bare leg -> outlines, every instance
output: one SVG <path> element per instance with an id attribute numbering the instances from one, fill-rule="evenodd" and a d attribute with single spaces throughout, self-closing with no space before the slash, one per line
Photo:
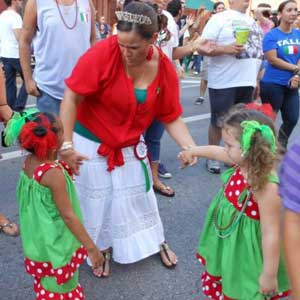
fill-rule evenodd
<path id="1" fill-rule="evenodd" d="M 157 161 L 153 162 L 153 160 L 150 165 L 151 167 L 153 183 L 154 190 L 160 194 L 166 196 L 174 196 L 174 190 L 168 186 L 167 186 L 161 182 L 159 178 L 158 173 L 159 162 Z"/>
<path id="2" fill-rule="evenodd" d="M 209 145 L 219 145 L 221 140 L 221 128 L 211 125 L 209 127 L 208 133 Z"/>
<path id="3" fill-rule="evenodd" d="M 201 80 L 200 87 L 200 97 L 204 98 L 207 87 L 208 81 L 206 80 Z"/>

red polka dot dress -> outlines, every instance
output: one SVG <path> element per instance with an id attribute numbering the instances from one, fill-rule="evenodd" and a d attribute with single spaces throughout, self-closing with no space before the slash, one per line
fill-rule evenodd
<path id="1" fill-rule="evenodd" d="M 26 272 L 34 277 L 34 290 L 36 294 L 36 300 L 81 300 L 85 299 L 83 290 L 78 281 L 78 269 L 87 257 L 87 252 L 66 226 L 61 217 L 53 200 L 51 192 L 47 187 L 40 185 L 40 181 L 45 173 L 52 168 L 56 168 L 62 171 L 65 177 L 67 190 L 74 212 L 82 223 L 82 219 L 78 201 L 72 178 L 71 169 L 62 161 L 53 164 L 45 163 L 38 166 L 34 172 L 33 178 L 29 178 L 22 170 L 20 177 L 17 190 L 17 196 L 19 207 L 21 234 L 22 243 L 25 256 L 24 264 Z"/>
<path id="2" fill-rule="evenodd" d="M 208 211 L 200 239 L 197 256 L 198 260 L 206 268 L 201 277 L 202 289 L 203 293 L 210 299 L 219 300 L 228 300 L 232 299 L 239 300 L 263 300 L 264 296 L 259 291 L 259 278 L 262 272 L 263 262 L 261 239 L 260 217 L 258 204 L 253 198 L 250 187 L 243 176 L 239 168 L 231 168 L 222 174 L 221 178 L 224 184 L 223 188 L 219 190 Z M 283 262 L 281 259 L 278 274 L 278 294 L 273 296 L 272 300 L 286 298 L 289 294 L 289 286 Z M 270 176 L 270 181 L 278 184 L 278 176 Z"/>

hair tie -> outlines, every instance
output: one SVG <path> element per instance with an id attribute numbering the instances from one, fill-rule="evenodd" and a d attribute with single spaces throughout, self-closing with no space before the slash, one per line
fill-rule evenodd
<path id="1" fill-rule="evenodd" d="M 41 125 L 36 126 L 33 130 L 34 134 L 39 137 L 43 137 L 47 135 L 48 129 Z"/>
<path id="2" fill-rule="evenodd" d="M 260 124 L 259 122 L 252 120 L 250 121 L 243 121 L 241 124 L 243 131 L 241 139 L 242 156 L 245 157 L 248 153 L 251 147 L 252 139 L 253 134 L 259 130 L 261 134 L 264 139 L 270 144 L 271 151 L 274 155 L 276 152 L 276 140 L 274 134 L 272 130 L 269 126 L 264 124 Z"/>

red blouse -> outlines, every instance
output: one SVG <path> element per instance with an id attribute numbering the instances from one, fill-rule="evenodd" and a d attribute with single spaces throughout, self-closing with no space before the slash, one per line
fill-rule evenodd
<path id="1" fill-rule="evenodd" d="M 133 82 L 127 76 L 123 65 L 121 53 L 118 43 L 117 36 L 113 36 L 103 41 L 99 42 L 85 53 L 79 60 L 70 77 L 65 81 L 67 86 L 73 91 L 78 94 L 84 96 L 84 100 L 78 105 L 77 118 L 78 122 L 100 139 L 102 143 L 98 153 L 105 156 L 114 155 L 115 165 L 122 165 L 124 161 L 119 162 L 120 156 L 121 148 L 127 146 L 134 145 L 139 141 L 140 137 L 155 119 L 165 123 L 171 122 L 177 119 L 182 113 L 182 109 L 179 98 L 179 84 L 177 75 L 172 64 L 166 56 L 159 50 L 160 56 L 159 68 L 156 76 L 153 82 L 148 86 L 146 102 L 139 104 L 135 98 Z"/>

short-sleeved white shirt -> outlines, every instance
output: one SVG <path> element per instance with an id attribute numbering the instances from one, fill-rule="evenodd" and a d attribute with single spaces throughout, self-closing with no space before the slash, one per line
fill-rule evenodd
<path id="1" fill-rule="evenodd" d="M 172 59 L 173 53 L 173 48 L 174 48 L 178 47 L 179 43 L 179 31 L 178 26 L 175 21 L 172 15 L 167 11 L 163 10 L 162 13 L 163 14 L 168 18 L 168 24 L 167 28 L 170 33 L 170 40 L 167 41 L 162 45 L 161 46 L 162 51 L 167 55 L 170 60 L 174 60 Z"/>
<path id="2" fill-rule="evenodd" d="M 247 43 L 245 46 L 245 52 L 237 56 L 233 55 L 221 55 L 209 58 L 208 79 L 208 87 L 216 89 L 247 86 L 256 86 L 256 80 L 262 60 L 262 33 L 258 25 L 253 18 L 250 17 L 246 14 L 233 10 L 226 10 L 226 11 L 216 14 L 211 18 L 205 27 L 201 37 L 204 39 L 216 41 L 217 44 L 226 45 L 231 44 L 235 42 L 235 28 L 239 26 L 247 26 L 250 30 Z"/>
<path id="3" fill-rule="evenodd" d="M 0 38 L 1 48 L 0 55 L 1 57 L 10 58 L 19 58 L 19 45 L 13 30 L 22 28 L 22 19 L 20 15 L 16 12 L 12 10 L 6 10 L 0 14 Z"/>

